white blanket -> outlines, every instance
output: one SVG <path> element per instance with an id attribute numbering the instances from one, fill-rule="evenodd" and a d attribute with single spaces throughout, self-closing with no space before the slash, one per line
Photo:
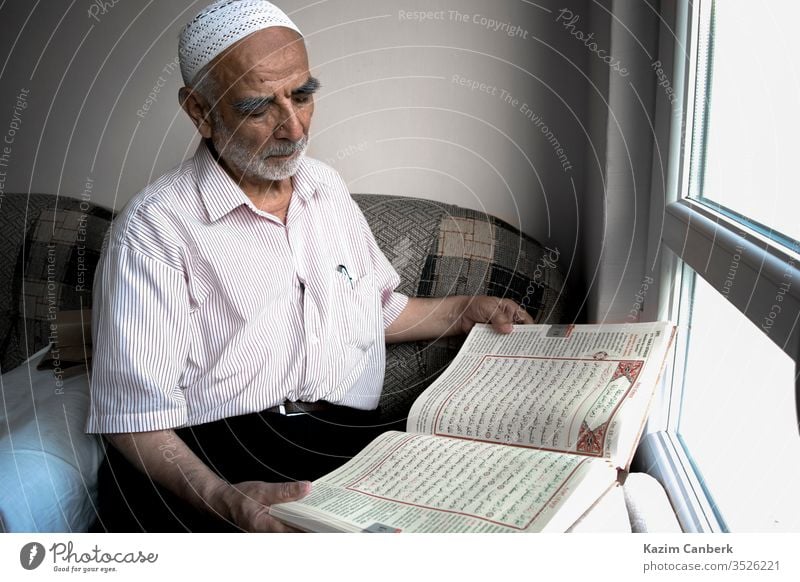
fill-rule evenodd
<path id="1" fill-rule="evenodd" d="M 89 406 L 89 388 L 86 374 L 63 380 L 61 387 L 51 371 L 37 371 L 35 366 L 47 349 L 43 349 L 20 366 L 0 377 L 0 531 L 19 532 L 61 532 L 86 531 L 95 516 L 97 473 L 103 455 L 99 437 L 83 433 Z"/>

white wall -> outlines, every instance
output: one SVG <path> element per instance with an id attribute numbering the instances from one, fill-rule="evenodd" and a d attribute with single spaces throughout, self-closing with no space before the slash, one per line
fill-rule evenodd
<path id="1" fill-rule="evenodd" d="M 311 154 L 336 166 L 354 191 L 426 197 L 483 210 L 504 219 L 559 250 L 562 264 L 574 275 L 583 268 L 576 248 L 588 137 L 588 51 L 553 21 L 561 7 L 570 5 L 576 13 L 589 14 L 588 0 L 530 2 L 477 0 L 342 1 L 285 0 L 279 3 L 304 31 L 314 72 L 323 82 L 312 127 Z M 42 2 L 35 9 L 25 0 L 7 0 L 0 9 L 0 64 L 0 122 L 11 117 L 16 94 L 24 87 L 30 91 L 4 191 L 47 192 L 80 198 L 90 178 L 92 201 L 118 209 L 150 180 L 191 154 L 197 141 L 194 129 L 176 103 L 181 77 L 175 63 L 177 33 L 206 0 L 120 1 L 92 19 L 87 12 L 96 2 L 87 0 Z M 571 168 L 564 170 L 542 127 L 560 144 Z M 420 22 L 407 16 L 418 9 L 436 13 L 436 19 Z M 496 89 L 472 90 L 453 81 L 464 78 Z M 153 88 L 158 88 L 157 101 L 148 111 L 141 110 Z M 527 109 L 541 119 L 538 126 L 525 115 Z M 483 18 L 497 20 L 499 28 L 493 31 Z"/>

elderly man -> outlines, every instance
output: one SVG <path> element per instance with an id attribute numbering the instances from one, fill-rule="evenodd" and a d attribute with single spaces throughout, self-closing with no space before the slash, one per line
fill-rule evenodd
<path id="1" fill-rule="evenodd" d="M 268 515 L 268 505 L 305 496 L 312 480 L 340 465 L 380 432 L 375 413 L 382 385 L 386 342 L 414 341 L 467 332 L 477 322 L 491 322 L 499 332 L 510 331 L 512 323 L 532 321 L 514 302 L 486 297 L 451 297 L 439 300 L 408 298 L 395 292 L 398 277 L 379 249 L 363 217 L 336 171 L 305 156 L 318 81 L 311 75 L 302 35 L 287 16 L 267 1 L 223 0 L 210 5 L 185 26 L 179 43 L 184 86 L 179 101 L 204 138 L 193 158 L 154 182 L 131 200 L 114 224 L 95 279 L 94 358 L 89 432 L 102 433 L 112 445 L 100 475 L 99 527 L 109 530 L 208 530 L 287 531 L 287 527 Z"/>

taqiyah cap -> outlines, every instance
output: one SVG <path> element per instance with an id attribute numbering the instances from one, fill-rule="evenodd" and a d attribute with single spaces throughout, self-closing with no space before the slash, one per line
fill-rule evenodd
<path id="1" fill-rule="evenodd" d="M 302 34 L 297 27 L 282 10 L 270 2 L 263 0 L 218 0 L 201 11 L 195 18 L 185 25 L 180 35 L 179 46 L 179 57 L 182 76 L 185 84 L 189 86 L 199 71 L 227 48 L 243 38 L 257 31 L 272 27 L 285 27 Z"/>

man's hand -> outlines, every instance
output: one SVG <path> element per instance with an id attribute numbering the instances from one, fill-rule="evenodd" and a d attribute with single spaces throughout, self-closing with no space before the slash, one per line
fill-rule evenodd
<path id="1" fill-rule="evenodd" d="M 476 323 L 490 323 L 495 331 L 502 333 L 511 333 L 514 324 L 533 324 L 533 318 L 515 302 L 509 299 L 502 299 L 486 296 L 478 296 L 473 298 L 469 298 L 469 302 L 459 318 L 458 325 L 462 333 L 467 334 Z"/>
<path id="2" fill-rule="evenodd" d="M 247 531 L 273 532 L 297 531 L 268 515 L 270 504 L 296 500 L 306 495 L 312 486 L 309 482 L 270 483 L 251 481 L 232 485 L 224 481 L 198 458 L 180 437 L 172 430 L 147 432 L 111 434 L 105 436 L 128 460 L 155 481 L 201 511 L 209 512 Z"/>
<path id="3" fill-rule="evenodd" d="M 406 307 L 385 331 L 385 338 L 387 343 L 438 339 L 447 336 L 468 333 L 476 323 L 491 323 L 495 330 L 502 333 L 510 333 L 514 323 L 532 324 L 534 319 L 513 300 L 484 296 L 452 296 L 439 299 L 410 298 Z"/>
<path id="4" fill-rule="evenodd" d="M 215 498 L 212 506 L 218 507 L 222 515 L 244 530 L 250 532 L 295 532 L 299 531 L 269 515 L 269 505 L 297 500 L 307 495 L 311 489 L 311 483 L 306 481 L 278 483 L 269 483 L 257 481 L 249 481 L 236 484 L 222 483 L 214 494 Z"/>

